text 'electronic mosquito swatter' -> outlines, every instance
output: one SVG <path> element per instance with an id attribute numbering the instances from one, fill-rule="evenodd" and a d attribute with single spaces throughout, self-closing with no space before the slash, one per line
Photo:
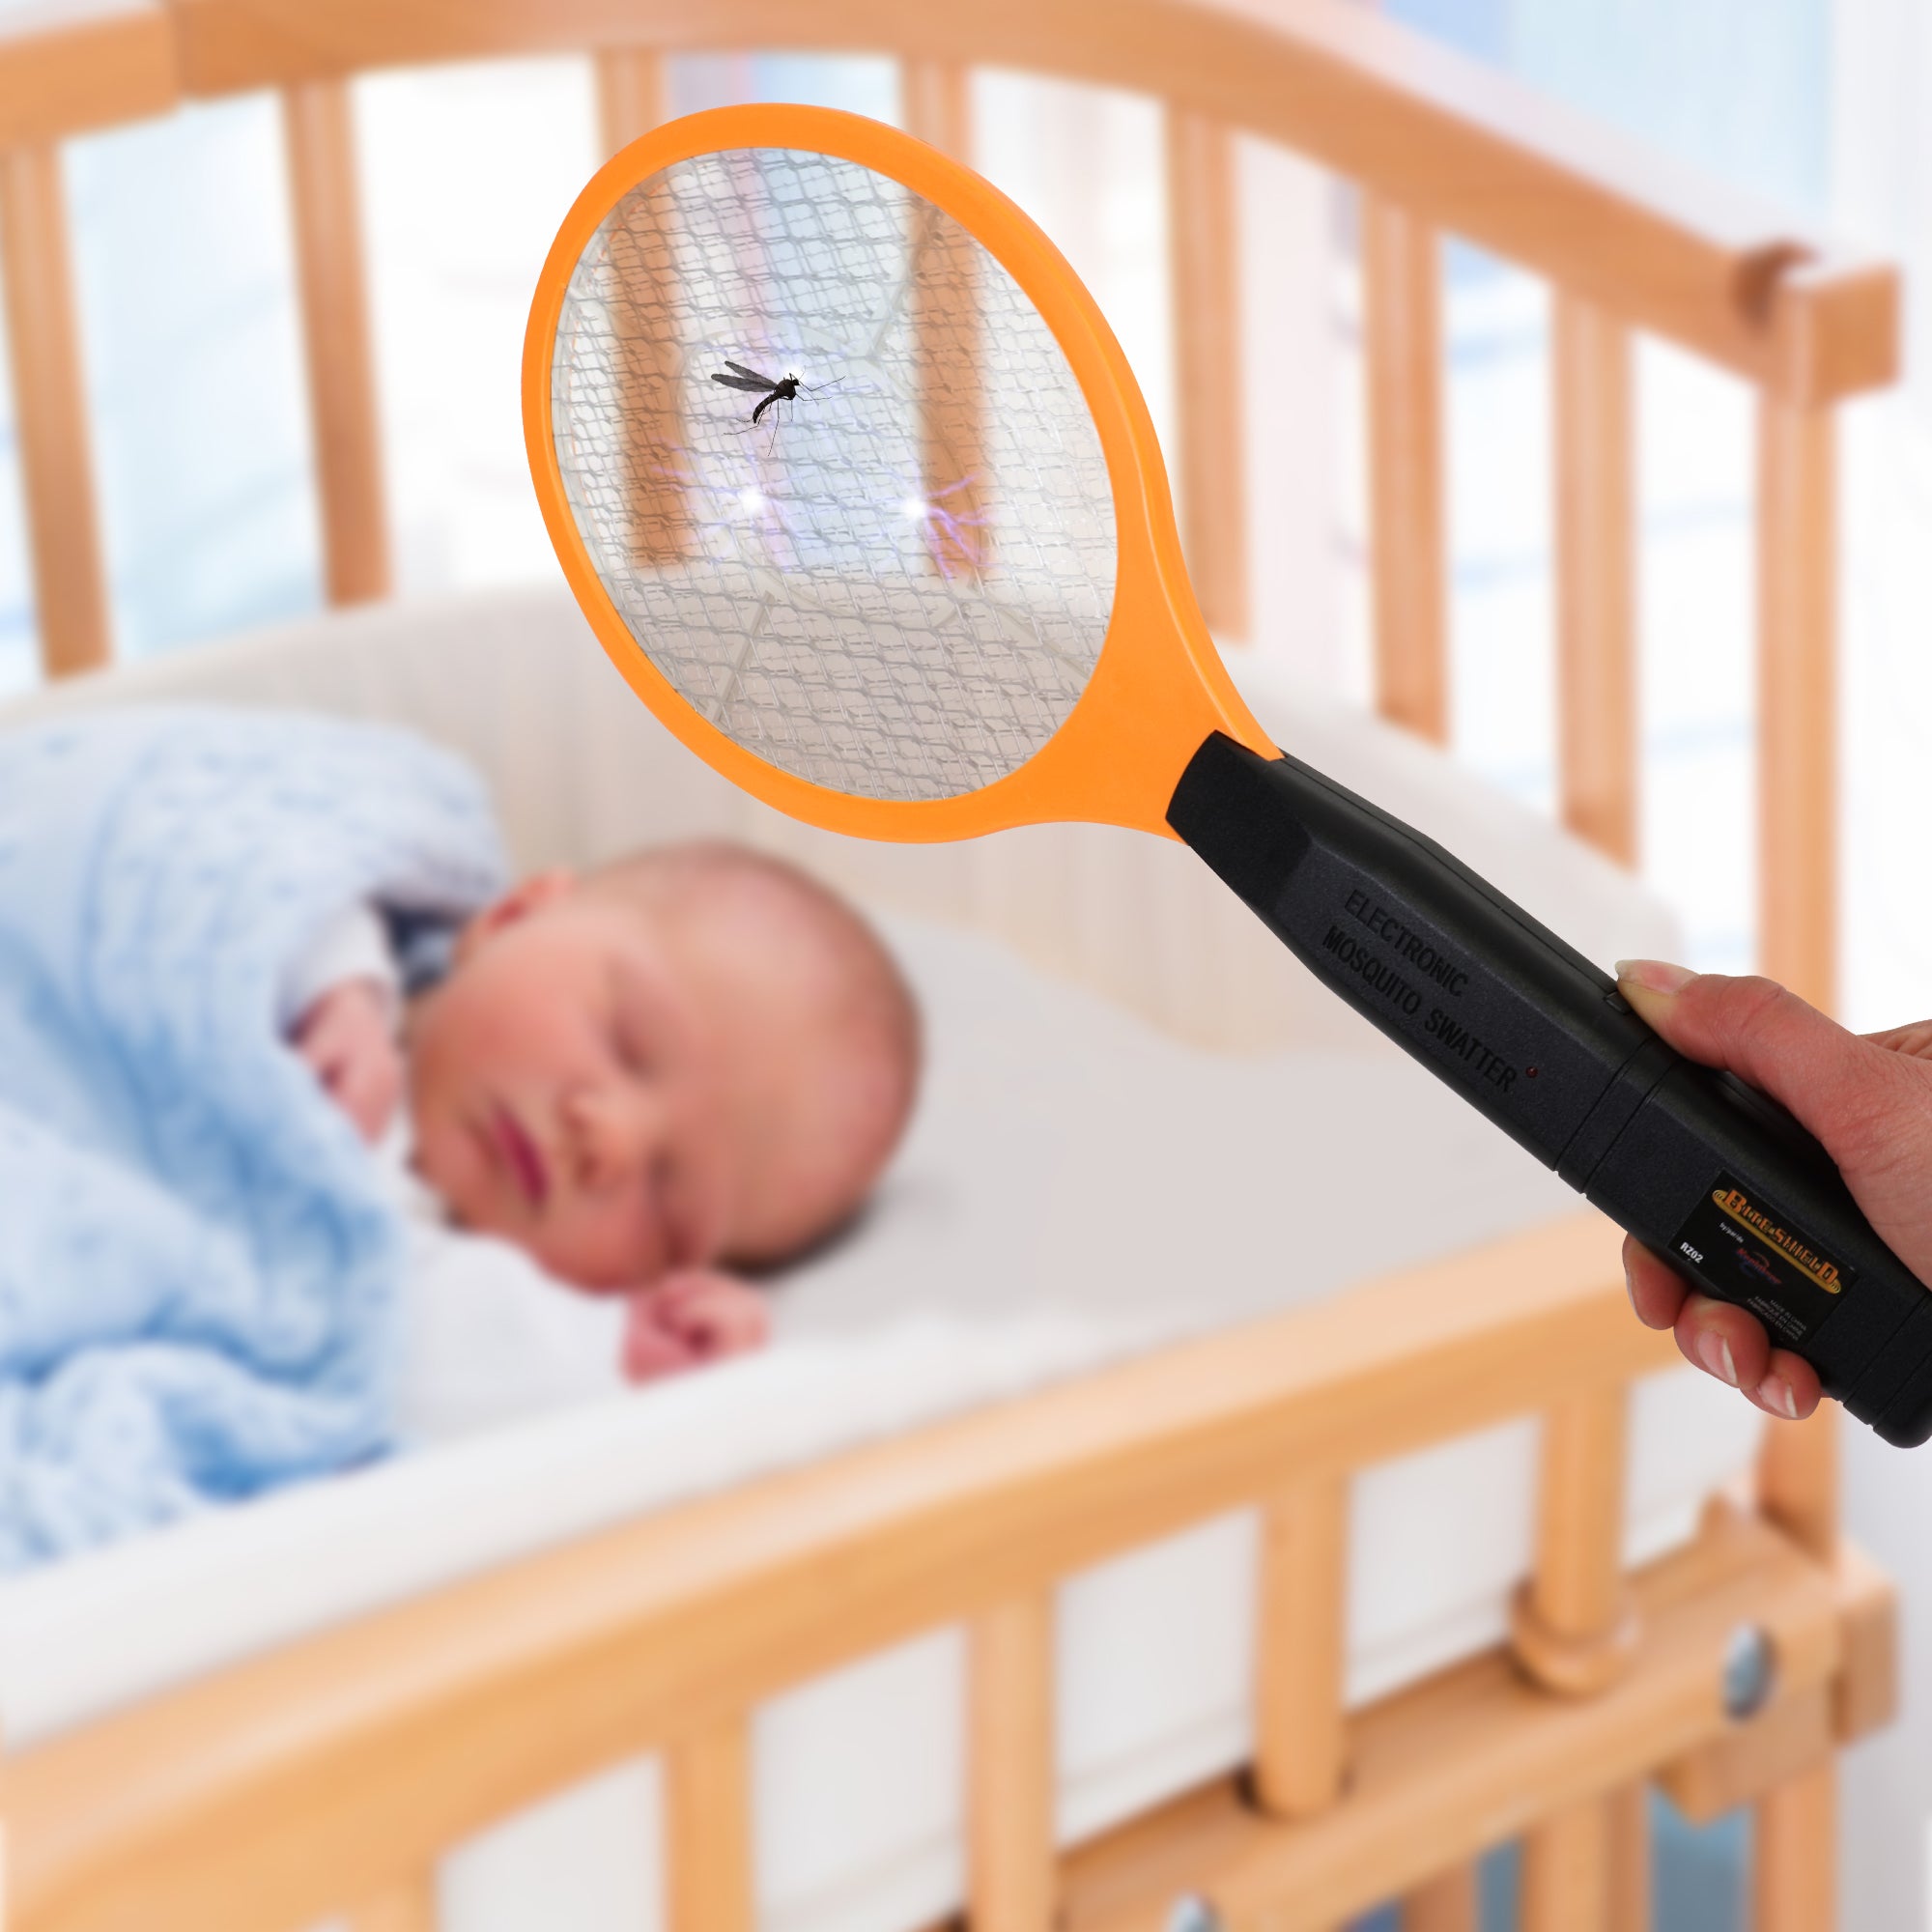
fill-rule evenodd
<path id="1" fill-rule="evenodd" d="M 756 105 L 686 117 L 636 142 L 598 173 L 568 214 L 540 278 L 526 338 L 523 389 L 529 460 L 552 540 L 592 627 L 634 690 L 688 746 L 751 793 L 807 821 L 868 838 L 932 841 L 1052 819 L 1099 821 L 1179 837 L 1334 991 L 1702 1290 L 1748 1307 L 1856 1414 L 1900 1444 L 1932 1435 L 1932 1296 L 1872 1232 L 1821 1147 L 1764 1095 L 1675 1055 L 1617 997 L 1612 980 L 1436 845 L 1269 744 L 1228 680 L 1189 588 L 1152 424 L 1121 350 L 1085 288 L 1035 224 L 973 172 L 889 127 L 829 110 Z"/>

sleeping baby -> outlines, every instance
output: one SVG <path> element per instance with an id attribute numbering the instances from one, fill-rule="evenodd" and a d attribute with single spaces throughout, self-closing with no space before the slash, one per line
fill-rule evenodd
<path id="1" fill-rule="evenodd" d="M 363 1137 L 411 1177 L 405 1197 L 464 1230 L 510 1241 L 557 1281 L 626 1300 L 621 1368 L 638 1381 L 758 1347 L 768 1327 L 761 1296 L 724 1268 L 761 1269 L 811 1247 L 856 1210 L 892 1151 L 910 1111 L 920 1056 L 917 1009 L 894 959 L 853 908 L 802 871 L 742 846 L 705 841 L 644 851 L 582 876 L 548 871 L 513 887 L 449 938 L 386 924 L 366 905 L 342 914 L 298 959 L 282 991 L 283 1021 L 292 1043 Z"/>
<path id="2" fill-rule="evenodd" d="M 730 844 L 693 843 L 641 853 L 576 878 L 550 872 L 506 890 L 497 817 L 479 773 L 411 733 L 296 713 L 133 706 L 28 722 L 0 734 L 0 1573 L 11 1572 L 477 1428 L 755 1346 L 766 1321 L 753 1289 L 721 1269 L 762 1269 L 812 1245 L 852 1214 L 888 1159 L 911 1108 L 920 1050 L 915 1007 L 893 961 L 856 912 L 793 867 Z"/>

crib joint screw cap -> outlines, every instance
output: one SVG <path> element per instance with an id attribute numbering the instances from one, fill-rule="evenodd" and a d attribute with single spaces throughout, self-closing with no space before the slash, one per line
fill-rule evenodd
<path id="1" fill-rule="evenodd" d="M 1223 1932 L 1222 1920 L 1211 1903 L 1200 1894 L 1186 1893 L 1177 1898 L 1171 1907 L 1166 1921 L 1166 1932 Z"/>
<path id="2" fill-rule="evenodd" d="M 1747 1623 L 1736 1628 L 1727 1641 L 1722 1668 L 1721 1685 L 1724 1713 L 1735 1721 L 1745 1721 L 1755 1716 L 1771 1699 L 1776 1677 L 1775 1646 L 1763 1627 Z"/>

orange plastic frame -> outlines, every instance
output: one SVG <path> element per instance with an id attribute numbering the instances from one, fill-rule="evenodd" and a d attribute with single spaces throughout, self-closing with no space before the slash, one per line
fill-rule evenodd
<path id="1" fill-rule="evenodd" d="M 1068 820 L 1104 822 L 1167 835 L 1165 810 L 1186 761 L 1214 729 L 1270 756 L 1276 754 L 1223 668 L 1185 574 L 1165 469 L 1146 404 L 1120 347 L 1094 301 L 1055 246 L 1026 214 L 980 177 L 925 143 L 883 124 L 840 111 L 763 103 L 707 111 L 668 123 L 627 147 L 596 174 L 571 208 L 547 258 L 534 298 L 524 351 L 524 415 L 529 462 L 547 527 L 569 582 L 605 649 L 634 691 L 684 743 L 738 786 L 793 816 L 843 834 L 905 841 L 953 840 L 1023 824 Z M 1117 577 L 1110 625 L 1091 682 L 1057 733 L 1025 764 L 990 785 L 945 799 L 904 802 L 859 798 L 799 779 L 744 751 L 687 703 L 639 648 L 601 583 L 568 507 L 556 460 L 551 409 L 554 344 L 566 286 L 594 232 L 628 190 L 675 162 L 704 154 L 763 147 L 817 153 L 858 163 L 892 178 L 947 213 L 992 252 L 1037 309 L 1066 356 L 1095 424 L 1112 485 L 1117 529 Z"/>

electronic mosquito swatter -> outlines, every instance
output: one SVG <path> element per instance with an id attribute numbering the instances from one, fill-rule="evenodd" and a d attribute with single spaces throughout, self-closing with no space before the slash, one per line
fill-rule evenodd
<path id="1" fill-rule="evenodd" d="M 551 539 L 590 623 L 629 685 L 690 748 L 750 792 L 796 816 L 843 833 L 902 840 L 945 840 L 1046 819 L 1100 821 L 1179 837 L 1333 990 L 1700 1289 L 1747 1307 L 1858 1416 L 1902 1445 L 1932 1435 L 1932 1295 L 1874 1234 L 1818 1143 L 1763 1094 L 1677 1056 L 1630 1010 L 1607 977 L 1435 843 L 1269 744 L 1226 676 L 1188 585 L 1153 427 L 1122 354 L 1087 291 L 1036 225 L 972 171 L 887 126 L 828 110 L 756 105 L 686 117 L 636 142 L 598 173 L 570 211 L 540 276 L 526 341 L 524 397 L 528 456 Z"/>

